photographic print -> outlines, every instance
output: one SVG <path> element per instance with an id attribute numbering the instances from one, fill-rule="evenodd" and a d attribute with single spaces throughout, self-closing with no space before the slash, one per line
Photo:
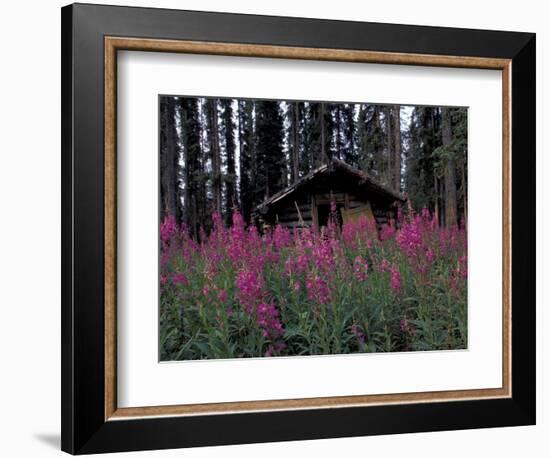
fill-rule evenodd
<path id="1" fill-rule="evenodd" d="M 467 138 L 468 110 L 464 107 L 389 105 L 372 103 L 247 99 L 162 95 L 159 99 L 159 258 L 159 348 L 161 361 L 351 354 L 356 353 L 456 350 L 467 348 L 468 317 L 467 312 Z"/>

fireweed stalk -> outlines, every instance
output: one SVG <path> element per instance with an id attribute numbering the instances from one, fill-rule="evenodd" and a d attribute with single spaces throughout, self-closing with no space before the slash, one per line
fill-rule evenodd
<path id="1" fill-rule="evenodd" d="M 160 227 L 160 300 L 161 360 L 170 360 L 305 355 L 363 352 L 458 349 L 465 348 L 467 340 L 466 292 L 467 284 L 467 240 L 465 227 L 440 228 L 436 219 L 425 209 L 417 215 L 410 211 L 378 231 L 373 221 L 363 218 L 338 226 L 334 204 L 328 226 L 318 231 L 306 229 L 294 233 L 279 225 L 261 235 L 254 226 L 246 226 L 239 212 L 233 215 L 231 228 L 225 228 L 219 215 L 214 215 L 210 235 L 201 230 L 201 242 L 190 239 L 186 226 L 178 226 L 172 217 L 165 218 Z"/>

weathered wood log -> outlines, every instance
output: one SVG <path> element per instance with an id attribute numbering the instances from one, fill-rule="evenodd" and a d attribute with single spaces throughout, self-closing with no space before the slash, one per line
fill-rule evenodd
<path id="1" fill-rule="evenodd" d="M 345 193 L 338 192 L 336 193 L 332 193 L 332 196 L 330 193 L 326 193 L 316 194 L 316 199 L 317 205 L 325 205 L 329 204 L 333 202 L 340 203 L 344 203 L 345 201 Z"/>
<path id="2" fill-rule="evenodd" d="M 279 222 L 279 226 L 289 229 L 294 229 L 311 227 L 311 221 L 303 221 L 303 224 L 297 221 L 293 221 L 295 222 Z"/>
<path id="3" fill-rule="evenodd" d="M 300 211 L 300 214 L 296 213 L 298 212 L 289 213 L 278 213 L 277 216 L 279 221 L 292 221 L 296 220 L 297 222 L 300 218 L 300 215 L 302 219 L 307 220 L 305 219 L 311 220 L 312 216 L 312 212 L 308 210 L 306 211 Z"/>

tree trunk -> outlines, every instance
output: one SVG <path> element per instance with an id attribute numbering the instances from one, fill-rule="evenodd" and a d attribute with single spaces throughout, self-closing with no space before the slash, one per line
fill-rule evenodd
<path id="1" fill-rule="evenodd" d="M 207 150 L 202 132 L 204 128 L 204 114 L 203 112 L 205 107 L 203 99 L 199 99 L 199 128 L 201 133 L 199 142 L 200 144 L 200 166 L 201 170 L 200 189 L 200 195 L 199 218 L 200 224 L 207 232 L 210 227 L 210 223 L 208 220 L 209 214 L 207 206 L 207 181 L 205 177 L 207 168 L 207 158 L 208 160 Z"/>
<path id="2" fill-rule="evenodd" d="M 167 183 L 167 137 L 169 124 L 168 121 L 168 109 L 166 100 L 161 100 L 160 107 L 160 127 L 161 131 L 160 142 L 160 182 L 161 206 L 160 213 L 161 221 L 165 219 L 168 216 L 167 199 L 168 188 Z"/>
<path id="3" fill-rule="evenodd" d="M 230 225 L 232 220 L 232 216 L 235 206 L 237 205 L 235 191 L 236 178 L 235 169 L 235 146 L 234 131 L 235 125 L 233 119 L 233 113 L 232 100 L 227 99 L 222 102 L 223 108 L 223 128 L 225 144 L 226 170 L 225 188 L 226 192 L 225 206 L 226 208 L 225 214 L 226 220 L 226 224 Z"/>
<path id="4" fill-rule="evenodd" d="M 164 137 L 165 143 L 163 163 L 164 167 L 162 176 L 163 212 L 164 216 L 169 215 L 177 219 L 176 199 L 178 194 L 177 183 L 178 185 L 177 174 L 177 153 L 176 142 L 177 138 L 176 121 L 176 105 L 173 98 L 167 98 L 164 115 L 165 129 L 165 133 Z"/>
<path id="5" fill-rule="evenodd" d="M 326 153 L 325 129 L 325 104 L 321 103 L 320 113 L 321 133 L 321 164 L 324 162 L 328 164 L 328 157 Z"/>
<path id="6" fill-rule="evenodd" d="M 301 141 L 300 134 L 300 107 L 298 103 L 295 103 L 294 113 L 295 117 L 295 135 L 294 158 L 294 174 L 295 180 L 296 182 L 299 178 L 300 152 Z"/>
<path id="7" fill-rule="evenodd" d="M 342 160 L 342 150 L 341 146 L 342 142 L 341 121 L 342 118 L 341 113 L 341 105 L 337 103 L 335 112 L 336 118 L 336 147 L 337 155 L 338 159 Z"/>
<path id="8" fill-rule="evenodd" d="M 384 161 L 383 152 L 383 145 L 381 141 L 376 141 L 374 145 L 373 156 L 371 168 L 376 172 L 378 178 L 381 179 L 382 175 Z M 373 113 L 373 123 L 374 127 L 372 131 L 378 135 L 381 130 L 380 117 L 380 105 L 375 105 Z"/>
<path id="9" fill-rule="evenodd" d="M 204 223 L 201 210 L 202 203 L 201 190 L 203 185 L 202 180 L 201 142 L 200 137 L 201 128 L 200 121 L 200 115 L 196 99 L 182 99 L 178 103 L 177 108 L 181 122 L 180 136 L 180 143 L 183 148 L 183 156 L 184 168 L 182 172 L 178 174 L 176 185 L 178 192 L 177 203 L 179 218 L 182 219 L 181 214 L 178 210 L 181 205 L 182 197 L 181 193 L 182 189 L 179 185 L 180 176 L 184 183 L 183 199 L 185 203 L 185 221 L 193 238 L 197 240 L 199 236 L 200 228 Z M 178 169 L 180 169 L 180 159 L 178 152 L 177 157 Z"/>
<path id="10" fill-rule="evenodd" d="M 300 127 L 298 102 L 294 102 L 291 106 L 292 106 L 292 123 L 291 121 L 292 129 L 293 143 L 292 152 L 293 182 L 296 182 L 299 178 L 299 153 L 300 149 L 299 134 Z"/>
<path id="11" fill-rule="evenodd" d="M 445 192 L 445 223 L 447 227 L 451 227 L 457 225 L 457 201 L 456 178 L 455 163 L 452 152 L 448 151 L 444 170 Z M 452 134 L 451 113 L 449 108 L 442 108 L 442 138 L 444 147 L 449 147 L 452 142 Z"/>
<path id="12" fill-rule="evenodd" d="M 244 101 L 238 101 L 238 127 L 239 149 L 239 169 L 240 173 L 239 186 L 239 194 L 241 205 L 241 212 L 245 221 L 248 221 L 248 211 L 244 211 L 247 207 L 248 199 L 248 162 L 246 159 L 245 144 L 244 113 Z"/>
<path id="13" fill-rule="evenodd" d="M 192 190 L 193 186 L 193 170 L 191 154 L 189 142 L 189 137 L 186 133 L 187 127 L 187 123 L 186 110 L 181 110 L 181 128 L 183 152 L 184 174 L 183 173 L 184 181 L 184 191 L 185 217 L 184 221 L 190 231 L 192 236 L 196 236 L 194 229 L 194 215 L 193 194 Z"/>
<path id="14" fill-rule="evenodd" d="M 401 188 L 401 142 L 400 119 L 400 106 L 396 104 L 393 108 L 394 112 L 393 120 L 394 120 L 393 132 L 394 140 L 394 177 L 393 186 L 395 190 L 399 192 Z"/>
<path id="15" fill-rule="evenodd" d="M 392 179 L 393 175 L 392 160 L 393 153 L 392 142 L 392 134 L 391 111 L 391 107 L 386 105 L 385 112 L 386 136 L 387 148 L 387 159 L 386 178 L 386 182 L 392 186 L 393 181 Z"/>
<path id="16" fill-rule="evenodd" d="M 210 128 L 210 143 L 212 167 L 212 185 L 213 195 L 214 211 L 220 215 L 222 211 L 221 186 L 221 164 L 219 138 L 217 104 L 217 99 L 210 99 L 209 101 Z"/>

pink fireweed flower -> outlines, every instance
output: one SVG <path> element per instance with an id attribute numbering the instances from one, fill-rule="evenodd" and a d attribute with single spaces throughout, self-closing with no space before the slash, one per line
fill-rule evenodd
<path id="1" fill-rule="evenodd" d="M 228 297 L 228 295 L 226 291 L 222 289 L 223 290 L 220 290 L 218 294 L 218 298 L 220 302 L 224 303 L 227 301 Z"/>
<path id="2" fill-rule="evenodd" d="M 278 224 L 273 232 L 273 242 L 275 247 L 279 250 L 290 245 L 292 241 L 292 238 L 289 230 L 279 225 Z"/>
<path id="3" fill-rule="evenodd" d="M 237 275 L 235 284 L 237 288 L 236 298 L 244 308 L 247 313 L 251 313 L 262 300 L 263 296 L 263 278 L 254 271 L 240 271 Z"/>
<path id="4" fill-rule="evenodd" d="M 208 287 L 206 286 L 204 286 L 203 289 L 203 295 L 205 296 L 209 296 L 210 291 Z"/>
<path id="5" fill-rule="evenodd" d="M 426 207 L 423 207 L 422 211 L 421 209 L 421 217 L 424 222 L 429 222 L 431 218 L 430 212 Z"/>
<path id="6" fill-rule="evenodd" d="M 225 247 L 227 242 L 227 232 L 224 225 L 220 214 L 216 212 L 212 214 L 212 218 L 213 228 L 208 239 L 210 248 L 214 248 L 214 252 Z"/>
<path id="7" fill-rule="evenodd" d="M 272 302 L 268 304 L 261 302 L 257 308 L 257 324 L 262 330 L 263 337 L 272 340 L 274 340 L 281 336 L 284 332 L 283 326 L 279 318 L 279 313 L 274 303 Z"/>
<path id="8" fill-rule="evenodd" d="M 309 276 L 306 280 L 306 287 L 308 291 L 308 299 L 312 301 L 317 302 L 321 304 L 327 304 L 330 300 L 330 290 L 327 284 L 323 279 L 318 276 Z"/>
<path id="9" fill-rule="evenodd" d="M 248 227 L 248 242 L 252 244 L 252 246 L 259 246 L 262 242 L 261 237 L 260 237 L 257 229 L 256 226 L 252 225 Z"/>
<path id="10" fill-rule="evenodd" d="M 168 243 L 171 239 L 175 235 L 177 230 L 177 226 L 175 218 L 171 215 L 167 215 L 161 224 L 160 229 L 160 237 L 163 243 Z"/>
<path id="11" fill-rule="evenodd" d="M 357 280 L 362 281 L 366 281 L 368 277 L 368 265 L 367 261 L 362 258 L 361 256 L 357 256 L 354 260 L 353 265 L 354 274 Z"/>
<path id="12" fill-rule="evenodd" d="M 207 279 L 212 282 L 217 274 L 218 274 L 218 270 L 217 265 L 213 262 L 207 262 L 205 266 L 204 272 Z"/>
<path id="13" fill-rule="evenodd" d="M 346 245 L 350 245 L 356 241 L 356 236 L 355 225 L 350 221 L 351 222 L 344 223 L 342 229 L 342 238 L 346 244 Z"/>
<path id="14" fill-rule="evenodd" d="M 186 285 L 188 284 L 188 280 L 186 276 L 182 273 L 176 273 L 172 275 L 171 279 L 173 284 L 177 285 L 181 284 L 182 285 Z"/>
<path id="15" fill-rule="evenodd" d="M 372 238 L 378 238 L 378 233 L 375 219 L 363 216 L 356 220 L 346 222 L 342 228 L 342 239 L 345 245 L 355 249 L 361 244 L 366 244 L 370 249 L 372 246 Z"/>
<path id="16" fill-rule="evenodd" d="M 196 242 L 193 241 L 189 239 L 184 239 L 182 248 L 181 252 L 184 260 L 188 263 L 192 262 L 192 258 L 194 253 L 198 252 L 198 248 Z"/>
<path id="17" fill-rule="evenodd" d="M 228 257 L 232 260 L 234 264 L 242 262 L 248 256 L 247 245 L 248 245 L 247 234 L 242 216 L 238 212 L 234 212 L 232 218 L 233 224 L 229 231 L 229 239 L 227 243 L 227 249 Z"/>
<path id="18" fill-rule="evenodd" d="M 387 259 L 383 259 L 379 266 L 379 271 L 382 273 L 386 272 L 389 270 L 390 266 L 390 264 L 388 260 Z"/>
<path id="19" fill-rule="evenodd" d="M 333 270 L 335 266 L 333 248 L 334 245 L 329 238 L 329 240 L 320 240 L 312 249 L 312 255 L 316 266 L 318 270 L 327 272 Z"/>
<path id="20" fill-rule="evenodd" d="M 385 224 L 382 228 L 381 232 L 380 233 L 380 239 L 382 242 L 390 239 L 394 237 L 395 233 L 396 233 L 395 224 L 393 220 L 390 220 L 389 224 Z"/>
<path id="21" fill-rule="evenodd" d="M 343 224 L 342 231 L 341 235 L 345 245 L 354 248 L 356 248 L 361 239 L 361 234 L 358 225 L 356 221 L 350 221 Z"/>
<path id="22" fill-rule="evenodd" d="M 234 211 L 232 215 L 232 221 L 233 227 L 245 229 L 245 223 L 243 218 L 239 211 Z"/>
<path id="23" fill-rule="evenodd" d="M 225 231 L 221 215 L 217 212 L 214 212 L 212 215 L 213 231 L 211 232 L 216 233 L 221 233 Z"/>
<path id="24" fill-rule="evenodd" d="M 390 282 L 392 290 L 396 293 L 399 293 L 401 290 L 401 277 L 399 269 L 393 266 L 392 266 L 390 270 Z"/>
<path id="25" fill-rule="evenodd" d="M 166 245 L 161 248 L 160 263 L 161 268 L 163 268 L 167 265 L 174 254 L 174 250 L 168 245 Z"/>
<path id="26" fill-rule="evenodd" d="M 286 259 L 284 269 L 283 275 L 290 277 L 292 276 L 294 271 L 295 271 L 295 266 L 294 268 L 295 263 L 293 258 L 290 257 Z"/>
<path id="27" fill-rule="evenodd" d="M 435 257 L 433 250 L 430 248 L 428 248 L 425 253 L 426 257 L 426 261 L 430 264 L 434 261 Z"/>
<path id="28" fill-rule="evenodd" d="M 302 254 L 298 256 L 296 264 L 297 272 L 302 272 L 306 270 L 308 266 L 309 260 L 308 262 L 308 257 L 306 254 Z"/>
<path id="29" fill-rule="evenodd" d="M 417 250 L 422 244 L 422 232 L 416 220 L 414 220 L 410 223 L 404 224 L 402 228 L 397 235 L 396 239 L 401 249 L 408 257 L 412 257 L 416 255 Z"/>
<path id="30" fill-rule="evenodd" d="M 446 249 L 449 236 L 448 232 L 447 230 L 442 228 L 439 232 L 439 240 L 440 246 L 442 249 Z"/>

